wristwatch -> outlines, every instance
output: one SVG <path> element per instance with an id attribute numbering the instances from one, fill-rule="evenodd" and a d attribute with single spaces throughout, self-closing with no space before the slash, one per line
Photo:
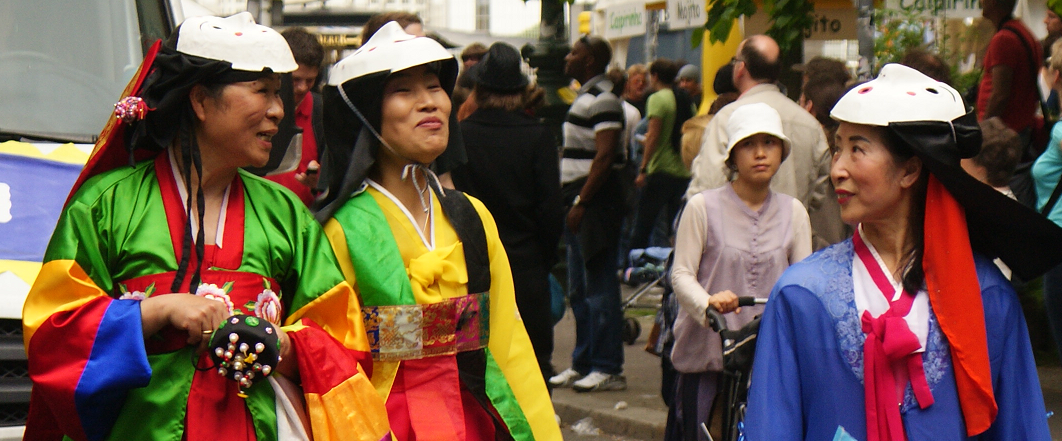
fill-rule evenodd
<path id="1" fill-rule="evenodd" d="M 576 195 L 572 202 L 572 206 L 578 206 L 581 202 L 581 195 Z"/>

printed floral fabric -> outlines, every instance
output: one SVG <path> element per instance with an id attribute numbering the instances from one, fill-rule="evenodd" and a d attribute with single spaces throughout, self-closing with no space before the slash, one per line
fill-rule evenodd
<path id="1" fill-rule="evenodd" d="M 486 347 L 489 341 L 489 293 L 479 293 L 431 304 L 364 307 L 363 312 L 371 350 L 374 360 L 392 361 L 413 359 L 480 349 Z"/>

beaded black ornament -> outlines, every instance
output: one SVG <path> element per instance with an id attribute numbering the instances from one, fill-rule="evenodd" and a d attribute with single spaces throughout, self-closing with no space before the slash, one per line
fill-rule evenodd
<path id="1" fill-rule="evenodd" d="M 244 315 L 234 315 L 223 322 L 219 329 L 214 332 L 210 342 L 209 353 L 217 368 L 217 374 L 237 382 L 239 386 L 238 395 L 243 398 L 248 397 L 244 391 L 255 383 L 264 379 L 275 371 L 280 359 L 280 348 L 279 331 L 269 322 L 254 316 Z"/>

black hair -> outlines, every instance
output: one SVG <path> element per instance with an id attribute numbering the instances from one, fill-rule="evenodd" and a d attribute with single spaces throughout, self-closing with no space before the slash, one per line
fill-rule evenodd
<path id="1" fill-rule="evenodd" d="M 679 68 L 677 64 L 672 61 L 665 58 L 659 58 L 651 63 L 649 67 L 649 71 L 651 75 L 655 75 L 660 83 L 666 86 L 669 86 L 673 84 L 678 73 Z"/>
<path id="2" fill-rule="evenodd" d="M 851 79 L 851 75 L 846 66 L 844 61 L 837 59 L 820 56 L 816 56 L 803 65 L 804 76 L 808 83 L 815 81 L 829 81 L 838 83 L 843 86 Z"/>
<path id="3" fill-rule="evenodd" d="M 717 95 L 721 95 L 729 93 L 737 93 L 738 91 L 733 81 L 733 64 L 729 63 L 719 68 L 715 76 L 713 83 L 713 89 Z"/>
<path id="4" fill-rule="evenodd" d="M 618 67 L 612 67 L 607 73 L 608 78 L 613 84 L 612 93 L 619 97 L 622 97 L 625 91 L 625 87 L 628 79 L 626 71 Z"/>
<path id="5" fill-rule="evenodd" d="M 810 80 L 803 88 L 804 98 L 812 103 L 813 111 L 813 115 L 823 127 L 830 128 L 836 127 L 839 123 L 835 120 L 831 118 L 830 113 L 837 102 L 844 94 L 846 89 L 844 85 L 828 79 Z"/>
<path id="6" fill-rule="evenodd" d="M 906 263 L 902 271 L 902 285 L 904 290 L 913 295 L 922 289 L 925 282 L 925 272 L 923 265 L 925 247 L 924 236 L 925 210 L 929 172 L 928 168 L 923 165 L 920 175 L 912 187 L 911 205 L 908 218 L 908 232 L 913 243 L 910 255 L 906 257 Z M 885 128 L 885 145 L 896 165 L 901 165 L 915 156 L 915 150 L 890 129 Z"/>
<path id="7" fill-rule="evenodd" d="M 234 82 L 253 81 L 272 74 L 270 69 L 260 72 L 234 70 L 229 62 L 204 58 L 176 51 L 180 30 L 179 25 L 165 41 L 152 66 L 153 72 L 149 74 L 141 88 L 140 95 L 152 109 L 142 121 L 136 122 L 126 134 L 126 142 L 131 164 L 135 159 L 134 151 L 138 149 L 161 151 L 179 144 L 181 150 L 179 155 L 180 169 L 188 194 L 185 201 L 186 226 L 181 243 L 181 255 L 170 292 L 180 292 L 190 267 L 194 266 L 187 290 L 194 292 L 201 281 L 202 262 L 205 245 L 205 230 L 203 226 L 205 203 L 202 187 L 202 158 L 195 132 L 197 118 L 191 103 L 191 93 L 197 85 L 204 88 L 204 93 L 215 99 L 220 99 L 226 86 Z M 194 186 L 199 229 L 194 242 L 192 238 L 192 190 Z M 192 262 L 192 246 L 195 242 L 195 262 Z M 193 172 L 196 176 L 195 186 L 192 180 Z"/>
<path id="8" fill-rule="evenodd" d="M 756 48 L 752 41 L 746 40 L 741 49 L 742 60 L 745 64 L 746 68 L 753 79 L 758 81 L 772 83 L 777 81 L 781 72 L 781 67 L 780 56 L 771 61 Z"/>
<path id="9" fill-rule="evenodd" d="M 982 146 L 979 152 L 971 158 L 974 163 L 985 168 L 986 172 L 986 183 L 994 187 L 1002 187 L 1007 185 L 1013 175 L 1022 155 L 1022 144 L 1020 138 L 1016 132 L 1006 126 L 998 116 L 980 121 L 982 136 Z"/>
<path id="10" fill-rule="evenodd" d="M 403 29 L 412 24 L 423 24 L 422 20 L 415 14 L 409 12 L 399 11 L 392 11 L 390 12 L 381 12 L 370 17 L 363 27 L 361 35 L 361 44 L 365 44 L 379 29 L 391 21 L 397 22 Z"/>
<path id="11" fill-rule="evenodd" d="M 589 35 L 585 35 L 576 42 L 585 45 L 594 59 L 594 63 L 590 67 L 591 73 L 595 75 L 605 73 L 607 66 L 611 63 L 612 55 L 612 49 L 609 43 L 605 40 L 599 37 Z"/>
<path id="12" fill-rule="evenodd" d="M 292 27 L 284 30 L 281 34 L 287 42 L 291 50 L 297 64 L 304 66 L 321 69 L 324 61 L 324 51 L 323 47 L 316 36 L 304 28 L 300 27 Z"/>
<path id="13" fill-rule="evenodd" d="M 201 268 L 203 256 L 205 249 L 204 217 L 205 205 L 204 196 L 201 184 L 202 164 L 200 152 L 194 130 L 195 113 L 189 105 L 183 113 L 180 124 L 179 135 L 181 146 L 181 170 L 185 188 L 189 190 L 187 194 L 185 203 L 187 220 L 183 237 L 181 259 L 171 286 L 171 292 L 179 292 L 187 273 L 190 263 L 192 236 L 191 208 L 192 200 L 191 170 L 194 169 L 198 181 L 196 187 L 197 217 L 199 226 L 195 242 L 195 268 L 188 286 L 191 293 L 197 288 L 201 279 Z"/>
<path id="14" fill-rule="evenodd" d="M 937 81 L 950 85 L 952 84 L 951 67 L 939 55 L 920 49 L 915 48 L 908 51 L 904 56 L 900 63 L 916 70 Z"/>

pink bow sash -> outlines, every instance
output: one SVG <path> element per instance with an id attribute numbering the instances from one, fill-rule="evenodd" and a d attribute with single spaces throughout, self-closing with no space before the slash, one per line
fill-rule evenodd
<path id="1" fill-rule="evenodd" d="M 866 310 L 861 317 L 862 331 L 867 334 L 864 346 L 864 386 L 868 441 L 904 441 L 905 433 L 899 411 L 902 400 L 904 388 L 909 380 L 919 405 L 923 409 L 933 404 L 934 399 L 925 376 L 921 354 L 913 352 L 921 348 L 918 338 L 910 329 L 904 318 L 909 312 L 913 303 L 914 296 L 904 291 L 898 299 L 891 303 L 889 310 L 875 318 Z M 882 294 L 889 300 L 893 287 L 857 232 L 853 237 L 854 247 Z"/>
<path id="2" fill-rule="evenodd" d="M 904 387 L 908 378 L 920 406 L 924 409 L 932 404 L 934 400 L 925 377 L 921 354 L 912 352 L 918 350 L 921 346 L 916 336 L 909 328 L 903 316 L 899 314 L 895 306 L 877 318 L 873 317 L 865 310 L 861 318 L 863 330 L 867 335 L 864 347 L 864 385 L 868 441 L 901 441 L 905 439 L 899 408 Z M 905 381 L 897 381 L 899 376 Z M 906 306 L 909 311 L 909 300 Z"/>

